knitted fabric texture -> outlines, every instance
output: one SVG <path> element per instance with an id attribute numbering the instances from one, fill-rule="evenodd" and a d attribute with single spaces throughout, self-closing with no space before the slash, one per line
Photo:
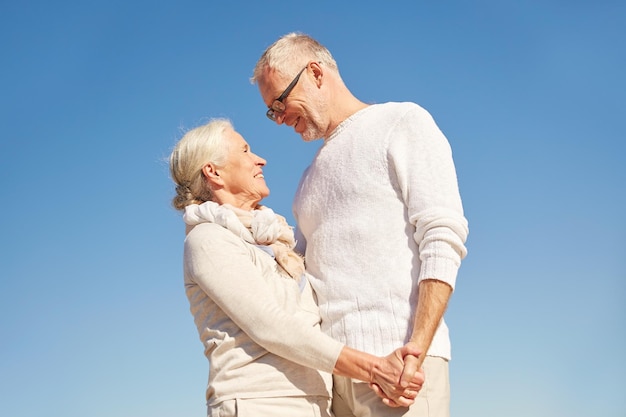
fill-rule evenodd
<path id="1" fill-rule="evenodd" d="M 291 278 L 299 279 L 304 272 L 304 259 L 294 251 L 295 243 L 293 229 L 289 226 L 284 217 L 275 213 L 269 208 L 259 205 L 256 210 L 248 211 L 236 208 L 228 204 L 220 205 L 210 200 L 201 204 L 193 204 L 186 206 L 183 218 L 184 222 L 191 227 L 204 222 L 215 223 L 225 228 L 250 244 L 269 246 L 273 250 L 276 261 Z"/>

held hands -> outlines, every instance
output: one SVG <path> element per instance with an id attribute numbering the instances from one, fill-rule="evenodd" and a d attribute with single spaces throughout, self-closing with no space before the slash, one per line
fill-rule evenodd
<path id="1" fill-rule="evenodd" d="M 406 345 L 397 349 L 389 355 L 381 359 L 380 364 L 372 372 L 372 382 L 370 386 L 378 396 L 382 398 L 383 403 L 391 407 L 407 407 L 414 403 L 416 397 L 424 382 L 424 374 L 423 369 L 418 369 L 421 363 L 419 356 L 422 353 L 409 343 Z"/>

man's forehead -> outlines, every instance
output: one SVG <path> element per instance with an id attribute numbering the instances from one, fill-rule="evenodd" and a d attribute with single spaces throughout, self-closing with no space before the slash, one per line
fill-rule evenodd
<path id="1" fill-rule="evenodd" d="M 266 84 L 280 83 L 281 80 L 286 77 L 285 74 L 281 73 L 279 70 L 267 67 L 260 73 L 259 82 Z"/>
<path id="2" fill-rule="evenodd" d="M 281 84 L 284 84 L 284 76 L 279 72 L 275 70 L 266 68 L 258 79 L 258 84 L 259 90 L 263 99 L 268 105 L 274 100 L 279 97 L 285 87 Z"/>

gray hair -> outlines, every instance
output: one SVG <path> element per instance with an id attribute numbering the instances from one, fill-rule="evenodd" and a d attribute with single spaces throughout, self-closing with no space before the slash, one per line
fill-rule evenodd
<path id="1" fill-rule="evenodd" d="M 253 71 L 253 75 L 250 79 L 251 83 L 255 84 L 262 78 L 264 70 L 268 68 L 274 70 L 283 75 L 288 76 L 298 71 L 310 61 L 316 61 L 323 64 L 328 68 L 338 73 L 338 68 L 336 63 L 329 50 L 311 37 L 305 34 L 293 32 L 283 36 L 267 48 L 258 61 Z"/>
<path id="2" fill-rule="evenodd" d="M 208 123 L 190 130 L 183 136 L 175 146 L 169 158 L 170 175 L 176 186 L 176 195 L 172 200 L 173 207 L 180 211 L 190 204 L 200 204 L 204 202 L 213 200 L 213 194 L 202 172 L 203 168 L 210 163 L 221 167 L 226 163 L 229 147 L 225 132 L 230 129 L 234 129 L 232 123 L 227 119 L 213 119 Z"/>

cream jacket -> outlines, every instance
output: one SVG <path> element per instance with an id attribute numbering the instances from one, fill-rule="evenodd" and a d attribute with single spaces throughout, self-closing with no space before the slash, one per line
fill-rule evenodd
<path id="1" fill-rule="evenodd" d="M 202 223 L 194 227 L 187 235 L 184 246 L 184 283 L 191 310 L 209 363 L 209 378 L 206 396 L 209 407 L 228 399 L 311 395 L 331 397 L 331 373 L 343 345 L 320 332 L 320 318 L 311 287 L 307 279 L 297 281 L 279 272 L 279 267 L 271 255 L 254 245 L 249 244 L 226 229 L 213 223 Z"/>

